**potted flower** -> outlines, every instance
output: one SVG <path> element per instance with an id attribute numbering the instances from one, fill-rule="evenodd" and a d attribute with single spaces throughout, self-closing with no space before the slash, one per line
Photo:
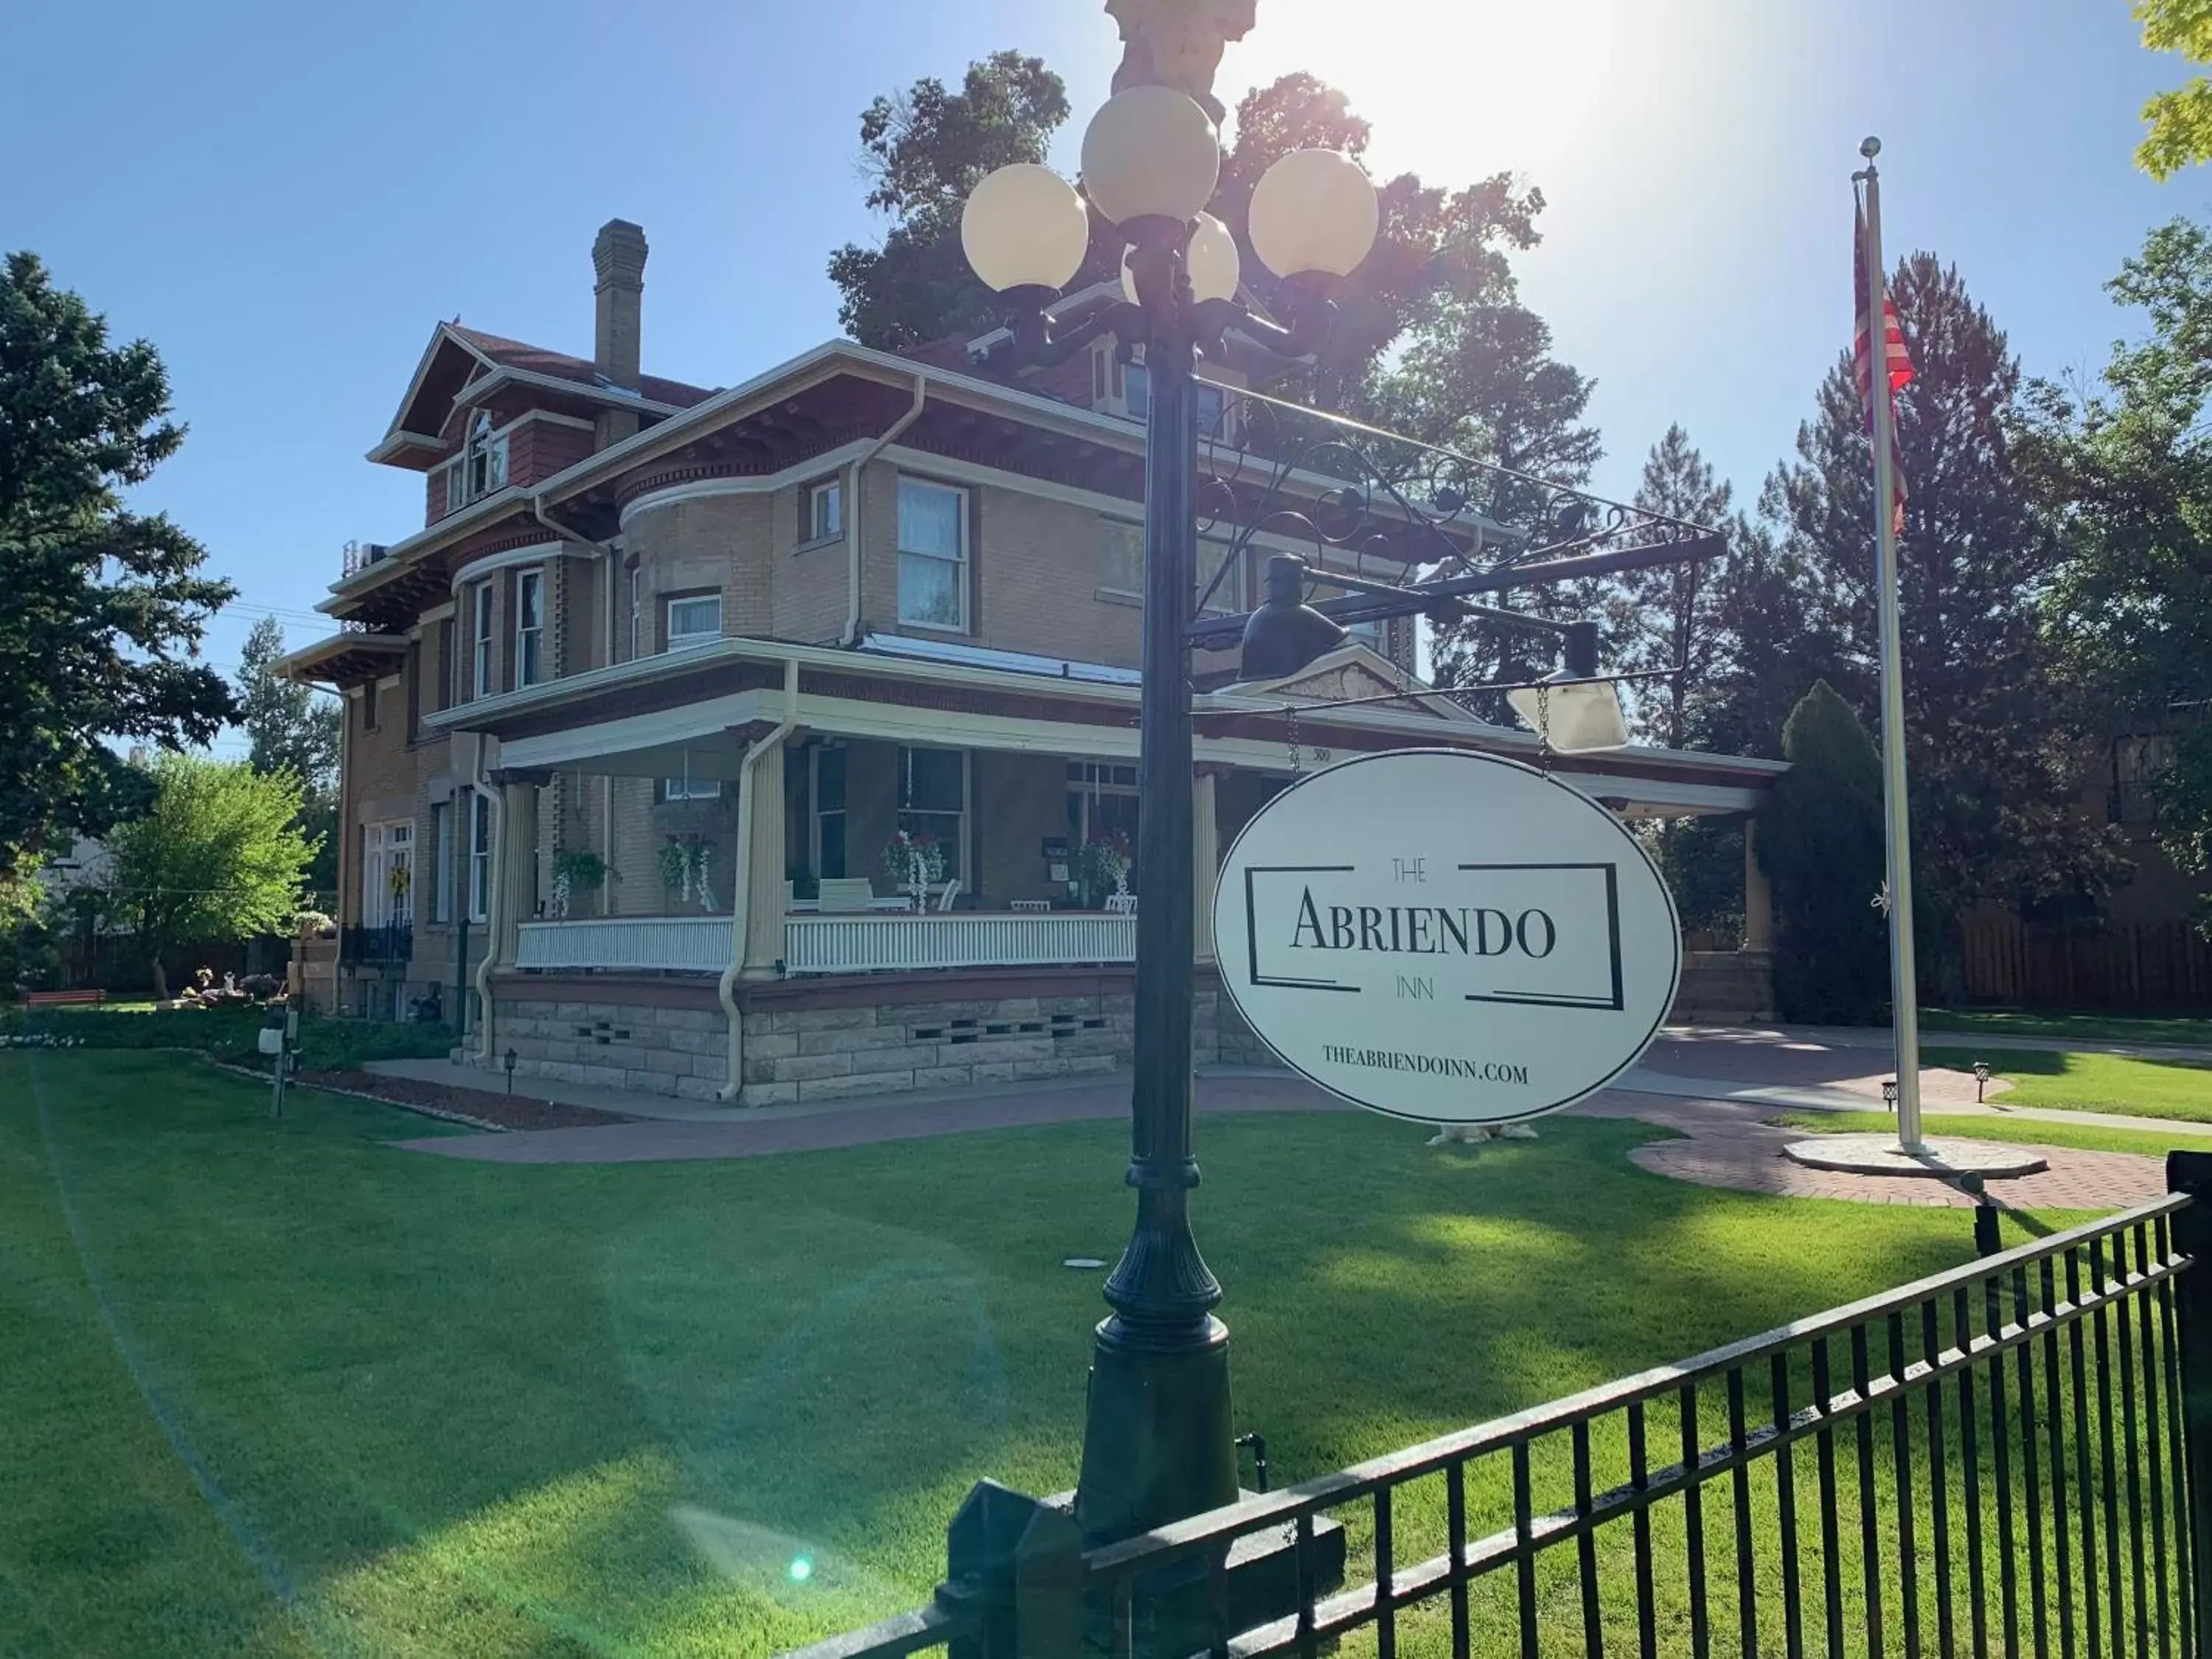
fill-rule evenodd
<path id="1" fill-rule="evenodd" d="M 1127 894 L 1127 877 L 1134 861 L 1127 838 L 1119 832 L 1112 832 L 1096 841 L 1085 842 L 1077 850 L 1075 860 L 1076 872 L 1087 905 L 1102 907 L 1109 896 Z"/>
<path id="2" fill-rule="evenodd" d="M 935 837 L 925 831 L 911 832 L 902 829 L 895 831 L 884 846 L 882 866 L 895 884 L 913 895 L 917 912 L 926 908 L 929 889 L 944 879 L 946 866 L 944 848 Z"/>
<path id="3" fill-rule="evenodd" d="M 664 884 L 674 902 L 689 902 L 696 897 L 702 910 L 711 912 L 714 908 L 708 884 L 710 849 L 702 837 L 696 833 L 683 836 L 667 836 L 656 858 Z"/>
<path id="4" fill-rule="evenodd" d="M 554 857 L 551 909 L 556 918 L 566 918 L 573 895 L 600 891 L 611 872 L 602 856 L 587 848 L 562 849 Z"/>

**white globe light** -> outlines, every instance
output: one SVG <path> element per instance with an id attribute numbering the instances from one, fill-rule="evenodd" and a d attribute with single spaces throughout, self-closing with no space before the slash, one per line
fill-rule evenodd
<path id="1" fill-rule="evenodd" d="M 1271 270 L 1285 278 L 1311 272 L 1346 277 L 1359 264 L 1371 247 L 1379 228 L 1379 203 L 1373 184 L 1352 160 L 1335 151 L 1308 148 L 1287 153 L 1267 170 L 1253 192 L 1248 224 L 1255 251 Z"/>
<path id="2" fill-rule="evenodd" d="M 1187 264 L 1195 300 L 1233 300 L 1241 277 L 1241 260 L 1234 238 L 1225 224 L 1212 214 L 1199 214 L 1188 245 Z M 1134 249 L 1124 252 L 1120 279 L 1125 297 L 1133 304 L 1139 301 L 1132 264 Z"/>
<path id="3" fill-rule="evenodd" d="M 1200 106 L 1183 93 L 1165 86 L 1139 85 L 1115 94 L 1097 112 L 1085 132 L 1081 154 L 1083 181 L 1092 202 L 1108 219 L 1122 225 L 1139 217 L 1157 216 L 1188 222 L 1210 200 L 1219 174 L 1220 149 L 1213 123 Z"/>
<path id="4" fill-rule="evenodd" d="M 974 189 L 964 205 L 961 224 L 962 245 L 970 264 L 986 285 L 999 292 L 1022 286 L 1061 289 L 1075 276 L 1085 256 L 1089 240 L 1089 215 L 1076 189 L 1047 167 L 1018 162 L 994 171 Z"/>

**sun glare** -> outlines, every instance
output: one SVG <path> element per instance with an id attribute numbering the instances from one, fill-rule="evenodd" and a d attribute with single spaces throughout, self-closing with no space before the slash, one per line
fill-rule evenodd
<path id="1" fill-rule="evenodd" d="M 1502 170 L 1542 175 L 1554 173 L 1601 125 L 1626 34 L 1641 32 L 1623 0 L 1363 0 L 1352 21 L 1342 0 L 1267 0 L 1259 28 L 1225 54 L 1221 78 L 1228 102 L 1290 70 L 1305 69 L 1343 89 L 1375 128 L 1369 165 L 1378 175 L 1413 170 L 1441 183 L 1462 183 Z"/>

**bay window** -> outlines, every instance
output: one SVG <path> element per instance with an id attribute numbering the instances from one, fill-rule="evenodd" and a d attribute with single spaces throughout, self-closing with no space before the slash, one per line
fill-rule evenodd
<path id="1" fill-rule="evenodd" d="M 514 684 L 517 689 L 538 684 L 543 678 L 543 656 L 544 573 L 541 568 L 522 571 L 517 578 L 514 638 Z"/>

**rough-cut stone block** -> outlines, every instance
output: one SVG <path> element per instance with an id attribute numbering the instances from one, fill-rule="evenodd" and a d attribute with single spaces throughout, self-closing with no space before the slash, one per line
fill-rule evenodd
<path id="1" fill-rule="evenodd" d="M 800 1036 L 794 1033 L 756 1032 L 748 1020 L 744 1036 L 744 1048 L 746 1055 L 764 1058 L 783 1058 L 800 1053 Z"/>
<path id="2" fill-rule="evenodd" d="M 618 1088 L 627 1086 L 627 1073 L 623 1066 L 601 1063 L 584 1065 L 580 1068 L 584 1075 L 578 1080 L 599 1085 Z"/>
<path id="3" fill-rule="evenodd" d="M 575 1023 L 590 1023 L 597 1018 L 598 1013 L 592 1005 L 573 1002 L 552 1004 L 551 1017 L 564 1022 Z"/>
<path id="4" fill-rule="evenodd" d="M 965 1087 L 974 1082 L 973 1067 L 969 1066 L 917 1066 L 913 1074 L 915 1088 L 921 1089 Z"/>
<path id="5" fill-rule="evenodd" d="M 726 1042 L 726 1034 L 686 1030 L 675 1030 L 661 1034 L 664 1045 L 671 1052 L 695 1054 L 708 1052 Z"/>
<path id="6" fill-rule="evenodd" d="M 798 1053 L 809 1054 L 856 1051 L 906 1046 L 910 1041 L 908 1027 L 898 1024 L 802 1030 L 797 1034 Z"/>
<path id="7" fill-rule="evenodd" d="M 1010 1082 L 1013 1080 L 1014 1069 L 1012 1062 L 977 1061 L 972 1067 L 972 1081 L 977 1085 Z"/>
<path id="8" fill-rule="evenodd" d="M 676 1092 L 678 1097 L 702 1102 L 711 1102 L 717 1099 L 721 1080 L 718 1078 L 694 1076 L 676 1078 Z"/>
<path id="9" fill-rule="evenodd" d="M 740 1103 L 744 1106 L 763 1106 L 789 1104 L 797 1102 L 799 1085 L 795 1083 L 749 1082 L 744 1087 Z"/>
<path id="10" fill-rule="evenodd" d="M 1066 1071 L 1070 1075 L 1111 1073 L 1123 1068 L 1127 1062 L 1125 1057 L 1109 1054 L 1069 1057 L 1066 1062 Z"/>
<path id="11" fill-rule="evenodd" d="M 794 1012 L 780 1012 L 771 1015 L 771 1031 L 796 1033 L 866 1027 L 875 1024 L 877 1010 L 867 1006 L 814 1009 Z"/>
<path id="12" fill-rule="evenodd" d="M 1014 1080 L 1025 1080 L 1067 1075 L 1072 1064 L 1066 1060 L 1056 1058 L 1018 1061 L 1013 1064 Z"/>
<path id="13" fill-rule="evenodd" d="M 1051 1059 L 1054 1054 L 1054 1042 L 1048 1036 L 1040 1035 L 988 1038 L 974 1046 L 987 1052 L 991 1060 L 1017 1063 Z"/>
<path id="14" fill-rule="evenodd" d="M 769 1081 L 803 1082 L 851 1075 L 854 1069 L 850 1054 L 802 1055 L 775 1059 L 765 1062 L 770 1072 Z"/>
<path id="15" fill-rule="evenodd" d="M 913 1087 L 913 1071 L 908 1071 L 806 1080 L 799 1084 L 799 1099 L 803 1102 L 856 1097 L 908 1091 Z"/>
<path id="16" fill-rule="evenodd" d="M 641 1056 L 643 1071 L 652 1073 L 668 1076 L 695 1075 L 695 1055 L 670 1049 L 648 1052 Z"/>
<path id="17" fill-rule="evenodd" d="M 632 1071 L 626 1073 L 626 1087 L 636 1091 L 670 1096 L 675 1093 L 675 1080 L 674 1076 L 645 1071 Z"/>
<path id="18" fill-rule="evenodd" d="M 573 1062 L 553 1062 L 542 1065 L 539 1074 L 552 1079 L 577 1083 L 586 1082 L 586 1068 L 580 1064 Z"/>

